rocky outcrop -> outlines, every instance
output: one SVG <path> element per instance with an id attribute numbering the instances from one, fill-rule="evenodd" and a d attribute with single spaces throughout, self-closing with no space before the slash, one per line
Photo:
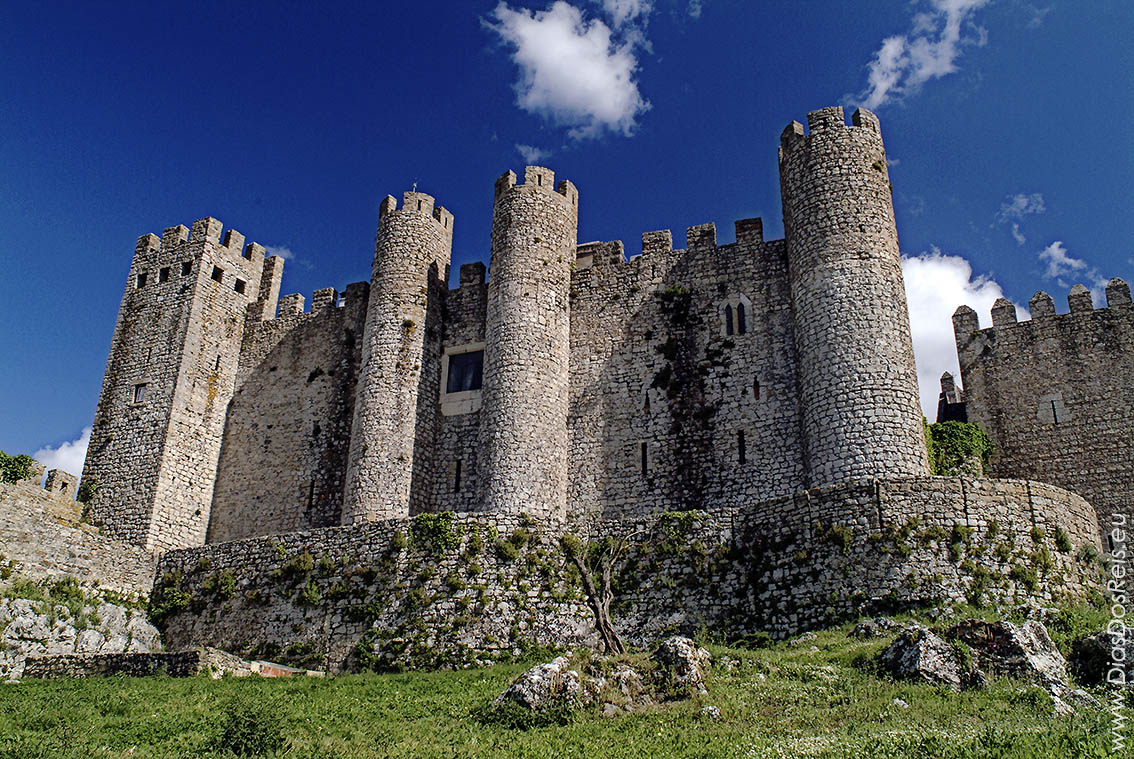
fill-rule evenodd
<path id="1" fill-rule="evenodd" d="M 97 654 L 144 653 L 162 651 L 160 634 L 149 622 L 144 612 L 101 601 L 90 601 L 81 605 L 22 599 L 0 599 L 0 679 L 18 679 L 23 673 L 25 660 L 30 656 L 42 656 L 62 654 Z"/>
<path id="2" fill-rule="evenodd" d="M 711 654 L 706 650 L 697 646 L 691 639 L 681 636 L 674 636 L 663 641 L 652 655 L 652 659 L 658 666 L 658 674 L 662 691 L 671 697 L 682 697 L 708 694 L 705 679 L 708 668 L 711 662 Z"/>
<path id="3" fill-rule="evenodd" d="M 895 641 L 881 653 L 879 664 L 896 679 L 920 681 L 935 684 L 943 684 L 958 692 L 971 678 L 971 669 L 962 666 L 956 651 L 950 643 L 921 625 L 910 625 L 903 629 Z"/>

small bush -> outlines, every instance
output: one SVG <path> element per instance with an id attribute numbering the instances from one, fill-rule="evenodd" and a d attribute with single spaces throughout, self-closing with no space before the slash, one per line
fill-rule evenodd
<path id="1" fill-rule="evenodd" d="M 1030 531 L 1030 535 L 1033 542 L 1038 544 L 1042 542 L 1046 535 L 1044 529 L 1038 526 L 1033 526 Z"/>
<path id="2" fill-rule="evenodd" d="M 222 751 L 229 751 L 238 756 L 249 757 L 264 756 L 284 747 L 286 740 L 282 727 L 282 720 L 277 710 L 269 704 L 261 702 L 253 703 L 244 699 L 238 699 L 228 704 L 221 716 L 219 733 L 216 739 L 216 747 Z"/>
<path id="3" fill-rule="evenodd" d="M 1061 552 L 1066 553 L 1071 553 L 1073 546 L 1070 538 L 1067 532 L 1061 527 L 1057 527 L 1055 541 L 1057 549 Z"/>
<path id="4" fill-rule="evenodd" d="M 314 580 L 309 580 L 300 593 L 297 601 L 300 605 L 311 607 L 316 606 L 321 602 L 322 598 L 321 594 Z"/>
<path id="5" fill-rule="evenodd" d="M 26 455 L 11 456 L 0 450 L 0 481 L 7 483 L 14 483 L 28 479 L 32 476 L 34 459 Z"/>
<path id="6" fill-rule="evenodd" d="M 94 497 L 98 491 L 99 485 L 97 478 L 92 476 L 88 476 L 81 481 L 77 491 L 77 498 L 78 502 L 85 504 L 89 503 Z"/>

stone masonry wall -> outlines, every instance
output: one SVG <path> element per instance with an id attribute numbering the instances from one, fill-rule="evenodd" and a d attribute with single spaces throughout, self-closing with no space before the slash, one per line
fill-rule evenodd
<path id="1" fill-rule="evenodd" d="M 425 193 L 406 192 L 401 209 L 390 195 L 381 204 L 364 334 L 357 396 L 355 405 L 343 505 L 343 522 L 347 524 L 409 515 L 412 504 L 426 499 L 432 463 L 429 459 L 436 430 L 436 402 L 440 355 L 440 316 L 444 295 L 440 283 L 448 280 L 454 217 Z"/>
<path id="2" fill-rule="evenodd" d="M 92 517 L 109 535 L 153 550 L 204 542 L 227 404 L 233 388 L 246 308 L 260 296 L 260 277 L 265 265 L 263 247 L 256 244 L 244 245 L 244 236 L 231 229 L 221 240 L 222 224 L 214 218 L 196 220 L 191 231 L 182 226 L 168 228 L 161 239 L 151 234 L 140 238 L 127 281 L 94 423 L 83 476 L 101 485 L 91 505 Z"/>
<path id="3" fill-rule="evenodd" d="M 621 243 L 592 244 L 578 249 L 580 262 L 572 281 L 572 343 L 570 439 L 571 502 L 583 511 L 614 518 L 694 508 L 714 508 L 761 500 L 796 491 L 804 482 L 793 330 L 784 241 L 763 242 L 759 218 L 736 222 L 737 243 L 717 246 L 713 224 L 688 229 L 686 250 L 674 250 L 669 230 L 643 234 L 643 254 L 623 263 Z"/>
<path id="4" fill-rule="evenodd" d="M 318 291 L 310 313 L 291 314 L 267 321 L 248 322 L 233 399 L 229 408 L 210 520 L 208 543 L 329 526 L 340 525 L 344 479 L 369 284 L 357 283 L 347 286 L 341 307 L 335 290 Z"/>
<path id="5" fill-rule="evenodd" d="M 877 118 L 866 110 L 856 110 L 848 127 L 838 106 L 808 113 L 809 135 L 797 121 L 783 131 L 780 153 L 780 174 L 795 326 L 803 436 L 810 486 L 868 477 L 916 476 L 929 473 L 901 266 L 884 148 Z"/>
<path id="6" fill-rule="evenodd" d="M 98 584 L 101 588 L 124 594 L 147 593 L 152 585 L 156 563 L 155 557 L 144 549 L 104 536 L 94 526 L 81 523 L 79 505 L 74 501 L 29 484 L 0 485 L 0 554 L 9 562 L 16 562 L 19 574 L 35 579 L 73 576 L 83 585 Z"/>
<path id="7" fill-rule="evenodd" d="M 567 428 L 570 345 L 569 278 L 577 240 L 578 192 L 568 180 L 555 185 L 554 173 L 542 167 L 527 166 L 523 184 L 516 185 L 516 173 L 509 171 L 496 181 L 493 217 L 491 268 L 486 307 L 486 338 L 478 475 L 484 495 L 480 508 L 491 512 L 518 513 L 525 510 L 560 518 L 565 513 L 568 481 Z"/>
<path id="8" fill-rule="evenodd" d="M 1127 283 L 1114 278 L 1106 289 L 1107 307 L 1094 309 L 1089 291 L 1078 284 L 1067 297 L 1071 312 L 1057 315 L 1052 297 L 1040 291 L 1030 301 L 1031 320 L 1017 323 L 1015 306 L 1003 299 L 993 309 L 993 327 L 980 330 L 976 313 L 967 307 L 959 308 L 953 319 L 969 421 L 982 425 L 994 442 L 991 471 L 998 476 L 1025 477 L 1059 485 L 1085 497 L 1096 508 L 1104 528 L 1115 515 L 1134 522 L 1134 360 L 1134 308 Z"/>
<path id="9" fill-rule="evenodd" d="M 643 646 L 668 633 L 706 630 L 729 640 L 764 631 L 782 637 L 863 614 L 959 601 L 1006 606 L 1029 598 L 1052 602 L 1102 599 L 1096 514 L 1082 498 L 1052 486 L 1027 481 L 924 478 L 839 484 L 733 508 L 667 513 L 639 520 L 603 520 L 572 526 L 504 514 L 431 515 L 180 550 L 162 556 L 154 599 L 162 617 L 167 648 L 212 645 L 251 658 L 268 658 L 311 668 L 347 666 L 386 668 L 453 666 L 506 658 L 534 645 L 571 646 L 594 642 L 593 619 L 582 597 L 577 571 L 565 555 L 560 542 L 569 531 L 593 542 L 630 536 L 615 572 L 615 625 L 629 642 Z"/>

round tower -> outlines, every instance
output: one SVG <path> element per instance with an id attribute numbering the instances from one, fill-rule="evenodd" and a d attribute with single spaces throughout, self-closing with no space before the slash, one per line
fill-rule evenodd
<path id="1" fill-rule="evenodd" d="M 516 173 L 509 171 L 496 181 L 486 321 L 484 370 L 478 467 L 485 511 L 557 517 L 566 513 L 570 274 L 577 241 L 578 190 L 567 180 L 555 185 L 553 171 L 529 165 L 523 184 L 516 185 Z"/>
<path id="2" fill-rule="evenodd" d="M 428 475 L 429 462 L 415 458 L 415 450 L 428 450 L 419 438 L 430 433 L 438 392 L 436 375 L 440 365 L 440 283 L 446 282 L 451 253 L 453 217 L 446 209 L 434 206 L 434 198 L 423 193 L 405 192 L 401 210 L 391 195 L 381 205 L 358 379 L 344 492 L 342 522 L 346 524 L 409 516 L 412 493 L 425 497 L 420 481 Z"/>
<path id="3" fill-rule="evenodd" d="M 886 159 L 877 116 L 867 110 L 856 110 L 848 127 L 839 106 L 809 113 L 809 134 L 795 121 L 782 132 L 779 162 L 800 385 L 802 429 L 810 487 L 869 477 L 886 478 L 929 474 L 924 433 Z"/>

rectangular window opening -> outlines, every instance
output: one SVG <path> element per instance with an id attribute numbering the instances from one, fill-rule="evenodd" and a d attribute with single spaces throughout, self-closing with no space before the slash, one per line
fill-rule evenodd
<path id="1" fill-rule="evenodd" d="M 136 288 L 141 289 L 146 285 L 147 279 L 147 273 L 139 273 L 136 278 Z"/>
<path id="2" fill-rule="evenodd" d="M 745 434 L 743 430 L 739 430 L 737 436 L 738 458 L 738 463 L 742 465 L 747 463 L 746 460 L 746 447 Z"/>
<path id="3" fill-rule="evenodd" d="M 640 462 L 641 472 L 643 476 L 648 476 L 648 445 L 645 441 L 640 444 Z"/>
<path id="4" fill-rule="evenodd" d="M 478 390 L 482 389 L 483 359 L 484 351 L 473 351 L 465 353 L 450 355 L 448 362 L 448 375 L 446 385 L 446 393 L 452 393 Z"/>
<path id="5" fill-rule="evenodd" d="M 239 294 L 245 294 L 246 288 L 246 282 L 240 279 L 236 279 L 234 286 L 234 290 Z"/>
<path id="6" fill-rule="evenodd" d="M 170 277 L 170 267 L 164 267 L 159 270 L 159 283 L 164 283 L 168 281 Z"/>
<path id="7" fill-rule="evenodd" d="M 181 276 L 187 276 L 191 273 L 192 267 L 192 262 L 186 261 L 181 263 Z"/>
<path id="8" fill-rule="evenodd" d="M 214 266 L 211 277 L 213 280 L 219 283 L 223 281 L 223 277 L 224 273 L 222 269 L 218 266 Z"/>
<path id="9" fill-rule="evenodd" d="M 461 488 L 462 462 L 459 458 L 455 463 L 454 493 L 461 493 Z"/>
<path id="10" fill-rule="evenodd" d="M 146 390 L 147 386 L 146 383 L 141 383 L 134 386 L 133 395 L 133 402 L 136 404 L 144 403 L 146 398 Z"/>

